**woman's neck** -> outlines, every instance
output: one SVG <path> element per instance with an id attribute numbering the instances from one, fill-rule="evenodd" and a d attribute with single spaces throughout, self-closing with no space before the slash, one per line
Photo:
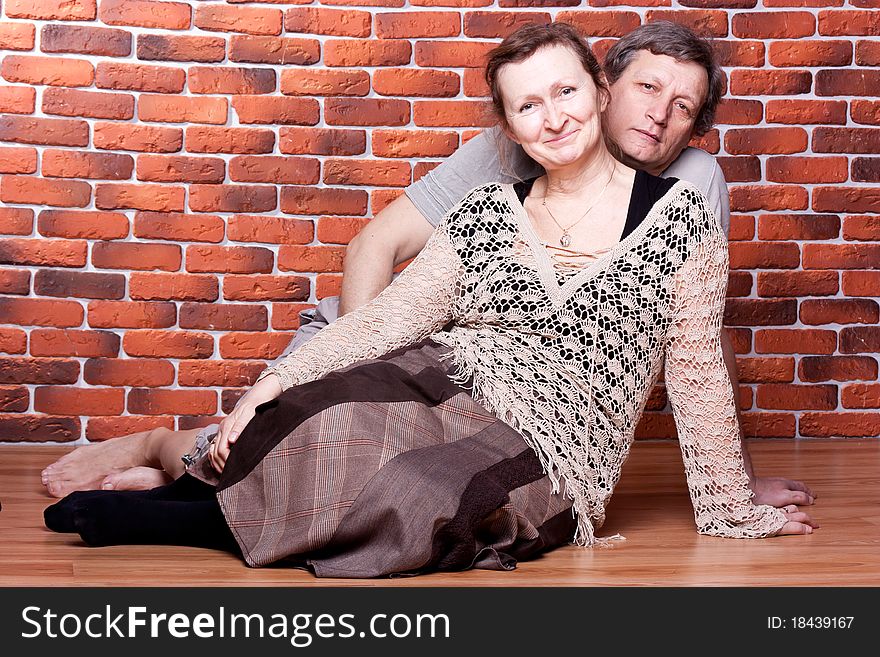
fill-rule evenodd
<path id="1" fill-rule="evenodd" d="M 586 165 L 573 165 L 563 169 L 547 170 L 544 180 L 543 196 L 563 199 L 567 197 L 572 198 L 581 198 L 596 194 L 609 180 L 621 165 L 606 151 Z"/>

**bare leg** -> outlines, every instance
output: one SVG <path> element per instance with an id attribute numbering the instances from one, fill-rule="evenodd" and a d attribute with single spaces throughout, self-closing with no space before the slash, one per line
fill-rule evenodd
<path id="1" fill-rule="evenodd" d="M 136 433 L 81 447 L 66 455 L 46 468 L 40 476 L 49 494 L 55 497 L 63 497 L 73 491 L 100 489 L 108 476 L 118 474 L 139 466 L 165 471 L 171 478 L 178 478 L 183 472 L 184 468 L 180 457 L 192 448 L 198 429 L 179 431 L 158 428 L 150 431 Z M 143 485 L 154 487 L 150 483 L 158 479 L 159 473 L 145 480 Z"/>

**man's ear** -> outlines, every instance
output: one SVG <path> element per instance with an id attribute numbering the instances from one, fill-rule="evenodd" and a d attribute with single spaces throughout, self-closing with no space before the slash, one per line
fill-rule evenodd
<path id="1" fill-rule="evenodd" d="M 604 72 L 600 72 L 598 78 L 601 83 L 598 87 L 599 92 L 600 108 L 601 113 L 605 111 L 610 101 L 610 92 L 607 78 Z"/>

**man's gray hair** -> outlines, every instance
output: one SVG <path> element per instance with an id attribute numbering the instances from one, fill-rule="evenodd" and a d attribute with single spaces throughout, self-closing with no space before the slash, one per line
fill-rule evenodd
<path id="1" fill-rule="evenodd" d="M 665 55 L 681 62 L 695 62 L 706 70 L 708 81 L 708 92 L 694 123 L 694 132 L 701 137 L 713 126 L 716 108 L 724 92 L 724 78 L 710 41 L 699 36 L 686 26 L 667 21 L 657 21 L 638 27 L 617 41 L 607 53 L 603 67 L 608 83 L 613 84 L 619 79 L 638 51 L 646 50 L 656 55 Z"/>

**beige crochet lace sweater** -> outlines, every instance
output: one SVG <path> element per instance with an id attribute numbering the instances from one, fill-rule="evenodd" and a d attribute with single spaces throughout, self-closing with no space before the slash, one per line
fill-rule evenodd
<path id="1" fill-rule="evenodd" d="M 698 530 L 711 535 L 743 538 L 773 536 L 787 522 L 782 512 L 771 506 L 753 504 L 743 463 L 732 388 L 721 356 L 720 333 L 728 270 L 726 241 L 702 194 L 687 182 L 678 182 L 659 200 L 638 227 L 609 252 L 578 270 L 554 268 L 511 185 L 492 183 L 476 188 L 447 214 L 419 256 L 374 301 L 339 319 L 262 376 L 274 371 L 284 389 L 320 378 L 333 370 L 392 351 L 427 337 L 451 347 L 459 383 L 472 382 L 474 398 L 518 431 L 539 456 L 556 490 L 570 496 L 578 521 L 575 543 L 592 545 L 633 440 L 635 428 L 666 357 L 665 381 L 674 413 Z M 439 331 L 451 321 L 451 330 Z"/>

